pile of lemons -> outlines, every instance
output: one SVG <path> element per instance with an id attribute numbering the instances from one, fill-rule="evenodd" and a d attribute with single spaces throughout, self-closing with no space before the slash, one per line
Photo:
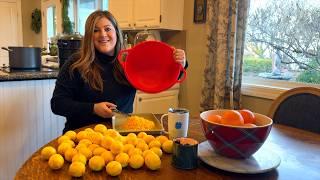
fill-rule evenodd
<path id="1" fill-rule="evenodd" d="M 144 132 L 141 132 L 137 134 L 130 133 L 126 136 L 122 136 L 115 129 L 108 129 L 104 124 L 99 124 L 94 127 L 94 129 L 88 128 L 77 133 L 73 131 L 69 131 L 58 138 L 58 144 L 57 148 L 50 146 L 44 147 L 41 151 L 41 156 L 44 160 L 48 160 L 48 164 L 50 168 L 55 170 L 63 167 L 65 161 L 70 162 L 68 173 L 74 177 L 79 177 L 83 176 L 86 170 L 86 164 L 93 171 L 100 171 L 105 168 L 107 173 L 112 176 L 118 176 L 125 167 L 129 166 L 134 169 L 140 168 L 144 165 L 151 170 L 158 170 L 161 166 L 161 159 L 163 152 L 168 153 L 172 153 L 172 149 L 173 141 L 162 135 L 155 137 Z"/>

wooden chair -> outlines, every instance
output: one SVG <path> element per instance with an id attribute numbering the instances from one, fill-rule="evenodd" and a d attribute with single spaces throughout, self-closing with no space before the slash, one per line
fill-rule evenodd
<path id="1" fill-rule="evenodd" d="M 297 87 L 299 88 L 294 88 L 283 93 L 272 103 L 268 116 L 274 120 L 274 123 L 282 124 L 302 129 L 313 132 L 320 133 L 320 89 L 311 87 Z"/>

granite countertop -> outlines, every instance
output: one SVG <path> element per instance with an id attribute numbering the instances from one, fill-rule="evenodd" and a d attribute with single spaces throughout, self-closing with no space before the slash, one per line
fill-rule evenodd
<path id="1" fill-rule="evenodd" d="M 33 71 L 27 72 L 29 71 L 23 72 L 16 71 L 14 72 L 8 72 L 3 69 L 0 69 L 0 82 L 3 81 L 15 81 L 32 80 L 51 79 L 56 79 L 58 75 L 58 70 L 56 69 L 49 70 L 43 71 Z"/>

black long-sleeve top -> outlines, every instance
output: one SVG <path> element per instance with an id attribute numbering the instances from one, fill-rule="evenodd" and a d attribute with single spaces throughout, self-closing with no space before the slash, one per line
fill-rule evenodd
<path id="1" fill-rule="evenodd" d="M 98 123 L 107 121 L 111 121 L 111 118 L 103 118 L 96 115 L 93 112 L 94 103 L 105 102 L 105 101 L 113 103 L 117 105 L 117 107 L 120 111 L 129 113 L 133 111 L 133 103 L 136 91 L 136 89 L 131 86 L 121 84 L 116 81 L 113 74 L 113 65 L 110 61 L 115 57 L 112 57 L 96 52 L 96 59 L 103 69 L 102 73 L 103 85 L 103 93 L 90 88 L 88 84 L 84 82 L 79 72 L 75 70 L 72 77 L 70 76 L 69 71 L 70 65 L 79 57 L 74 57 L 64 63 L 60 71 L 57 79 L 56 84 L 51 101 L 51 108 L 54 113 L 66 117 L 65 127 L 63 132 L 76 129 L 93 123 Z"/>

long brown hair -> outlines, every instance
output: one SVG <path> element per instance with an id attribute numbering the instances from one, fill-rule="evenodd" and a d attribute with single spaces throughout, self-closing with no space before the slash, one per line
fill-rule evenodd
<path id="1" fill-rule="evenodd" d="M 86 83 L 88 83 L 91 88 L 98 91 L 103 92 L 103 80 L 101 74 L 102 69 L 95 60 L 96 59 L 94 42 L 93 41 L 94 30 L 97 23 L 101 18 L 105 17 L 111 22 L 115 29 L 117 37 L 117 41 L 115 46 L 114 55 L 115 58 L 112 60 L 113 66 L 114 64 L 113 70 L 113 74 L 115 78 L 119 83 L 129 85 L 128 81 L 126 79 L 122 68 L 117 59 L 117 55 L 122 48 L 123 50 L 123 41 L 122 32 L 118 25 L 117 21 L 111 13 L 107 11 L 97 10 L 89 15 L 86 21 L 85 28 L 85 33 L 81 44 L 80 53 L 80 58 L 74 62 L 71 66 L 70 70 L 70 74 L 77 69 Z"/>

